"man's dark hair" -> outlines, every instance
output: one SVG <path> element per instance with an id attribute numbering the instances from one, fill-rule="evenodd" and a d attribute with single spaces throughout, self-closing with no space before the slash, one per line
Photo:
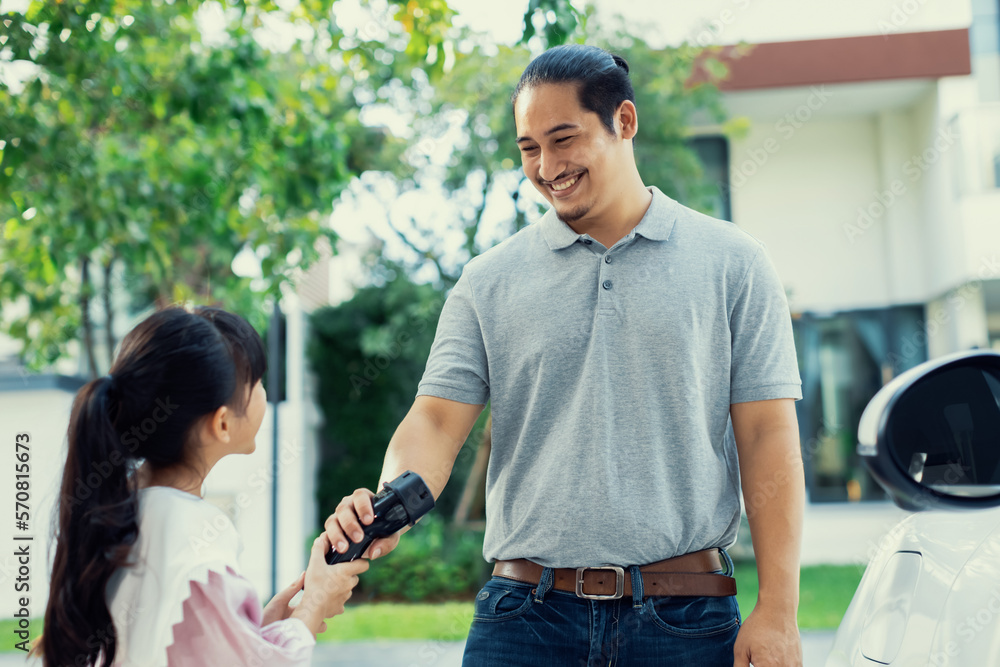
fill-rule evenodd
<path id="1" fill-rule="evenodd" d="M 524 71 L 511 97 L 512 106 L 522 90 L 544 83 L 578 83 L 579 100 L 582 108 L 596 113 L 609 133 L 616 134 L 614 123 L 615 112 L 624 100 L 635 102 L 634 92 L 629 76 L 629 67 L 624 58 L 597 47 L 577 44 L 570 44 L 553 47 L 534 59 Z"/>

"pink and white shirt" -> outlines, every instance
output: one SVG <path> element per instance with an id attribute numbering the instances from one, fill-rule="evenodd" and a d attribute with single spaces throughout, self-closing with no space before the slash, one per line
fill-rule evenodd
<path id="1" fill-rule="evenodd" d="M 211 503 L 191 494 L 168 487 L 150 487 L 139 491 L 139 536 L 132 549 L 129 566 L 114 573 L 106 592 L 118 640 L 116 667 L 148 667 L 216 665 L 264 665 L 280 667 L 309 666 L 316 639 L 300 620 L 291 618 L 262 626 L 262 605 L 253 587 L 239 572 L 237 561 L 241 547 L 239 537 L 229 518 Z"/>

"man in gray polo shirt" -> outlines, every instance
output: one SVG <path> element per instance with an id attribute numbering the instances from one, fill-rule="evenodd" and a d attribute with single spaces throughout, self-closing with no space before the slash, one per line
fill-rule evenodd
<path id="1" fill-rule="evenodd" d="M 465 665 L 637 665 L 682 664 L 772 667 L 801 665 L 796 615 L 804 485 L 793 401 L 801 397 L 789 312 L 782 287 L 761 243 L 732 224 L 694 212 L 642 182 L 631 149 L 639 124 L 626 62 L 600 49 L 576 45 L 551 49 L 528 65 L 514 94 L 514 112 L 524 172 L 553 207 L 541 220 L 469 262 L 446 303 L 415 403 L 388 446 L 382 481 L 411 469 L 422 475 L 437 497 L 447 481 L 458 452 L 487 399 L 492 409 L 492 446 L 487 479 L 486 560 L 495 561 L 494 578 L 480 591 L 466 649 Z M 725 549 L 734 543 L 740 518 L 740 474 L 759 570 L 760 593 L 753 613 L 741 624 Z M 325 526 L 335 548 L 343 552 L 371 519 L 371 490 L 361 489 L 344 499 Z M 372 544 L 370 557 L 385 554 L 398 544 L 399 535 Z"/>

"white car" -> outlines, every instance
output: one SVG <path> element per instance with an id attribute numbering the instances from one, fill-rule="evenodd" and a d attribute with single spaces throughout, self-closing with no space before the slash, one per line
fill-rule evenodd
<path id="1" fill-rule="evenodd" d="M 974 667 L 1000 666 L 1000 353 L 976 350 L 929 361 L 893 379 L 870 401 L 859 423 L 859 452 L 878 481 L 900 507 L 915 511 L 886 535 L 866 571 L 839 628 L 825 667 L 929 666 Z"/>

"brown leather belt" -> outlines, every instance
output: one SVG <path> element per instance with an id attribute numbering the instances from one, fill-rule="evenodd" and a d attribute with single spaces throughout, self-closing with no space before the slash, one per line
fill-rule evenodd
<path id="1" fill-rule="evenodd" d="M 728 596 L 737 594 L 735 578 L 714 572 L 727 569 L 718 550 L 714 548 L 691 553 L 649 564 L 640 567 L 644 596 Z M 608 600 L 632 596 L 631 576 L 627 568 L 616 566 L 565 568 L 555 568 L 553 589 L 573 593 L 582 598 Z M 492 575 L 527 583 L 538 584 L 544 570 L 543 566 L 525 559 L 496 562 Z"/>

